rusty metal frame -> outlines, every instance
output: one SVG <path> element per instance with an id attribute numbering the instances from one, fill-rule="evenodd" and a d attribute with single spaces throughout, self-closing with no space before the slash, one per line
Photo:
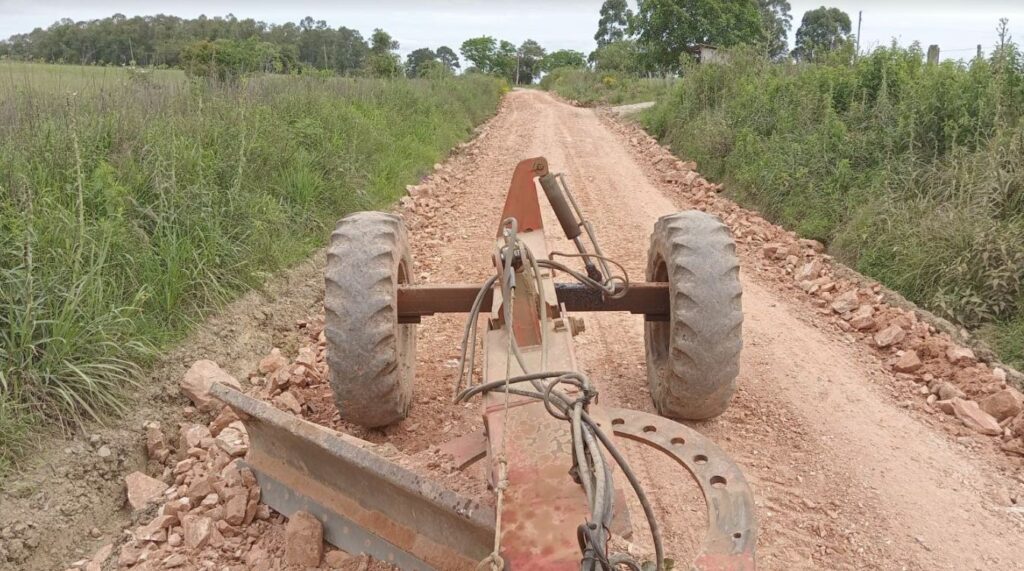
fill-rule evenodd
<path id="1" fill-rule="evenodd" d="M 557 300 L 568 312 L 618 311 L 644 315 L 648 320 L 667 321 L 669 310 L 669 299 L 668 284 L 663 282 L 632 284 L 621 298 L 605 298 L 598 292 L 579 283 L 555 283 L 554 288 Z M 480 286 L 456 284 L 411 284 L 398 286 L 397 304 L 400 323 L 419 323 L 421 318 L 439 313 L 469 313 Z M 490 307 L 493 301 L 493 291 L 488 291 L 483 301 L 484 307 Z"/>
<path id="2" fill-rule="evenodd" d="M 304 420 L 221 384 L 214 383 L 211 394 L 232 408 L 244 422 L 251 441 L 245 463 L 255 474 L 260 485 L 263 502 L 288 517 L 299 510 L 309 511 L 324 523 L 325 539 L 334 545 L 352 553 L 365 553 L 406 570 L 453 569 L 473 569 L 492 549 L 494 517 L 493 509 L 432 482 L 376 453 L 372 444 Z"/>

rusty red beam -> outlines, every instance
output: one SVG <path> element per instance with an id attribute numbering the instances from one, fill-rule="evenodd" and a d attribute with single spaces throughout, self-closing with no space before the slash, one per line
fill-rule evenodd
<path id="1" fill-rule="evenodd" d="M 617 299 L 602 299 L 601 294 L 581 284 L 571 283 L 556 283 L 555 289 L 558 300 L 569 312 L 616 311 L 644 314 L 650 320 L 661 320 L 669 314 L 669 302 L 668 283 L 632 283 L 625 295 Z M 468 313 L 479 291 L 479 286 L 460 284 L 433 284 L 429 285 L 400 285 L 397 296 L 399 319 L 403 323 L 418 323 L 421 317 L 441 313 Z M 486 309 L 491 307 L 493 291 L 487 291 L 482 307 Z"/>

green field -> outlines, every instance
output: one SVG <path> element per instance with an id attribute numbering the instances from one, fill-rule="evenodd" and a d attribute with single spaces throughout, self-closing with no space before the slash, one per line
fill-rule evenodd
<path id="1" fill-rule="evenodd" d="M 142 71 L 117 68 L 0 63 L 0 232 L 0 467 L 0 474 L 32 443 L 40 427 L 73 427 L 81 420 L 119 411 L 129 402 L 132 383 L 141 369 L 163 347 L 177 340 L 208 312 L 264 281 L 268 273 L 296 263 L 325 242 L 335 220 L 349 211 L 385 206 L 495 111 L 502 89 L 500 82 L 483 76 L 429 80 L 391 80 L 258 76 L 229 85 L 187 80 L 180 71 Z"/>

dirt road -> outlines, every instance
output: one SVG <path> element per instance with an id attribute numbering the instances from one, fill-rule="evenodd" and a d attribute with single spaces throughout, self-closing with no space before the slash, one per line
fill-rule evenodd
<path id="1" fill-rule="evenodd" d="M 794 286 L 794 281 L 749 240 L 751 214 L 726 217 L 739 239 L 745 322 L 740 388 L 730 409 L 721 418 L 692 425 L 724 448 L 741 465 L 754 491 L 760 528 L 758 555 L 761 569 L 884 569 L 903 570 L 1024 569 L 1024 519 L 1017 501 L 1024 496 L 1019 460 L 998 452 L 999 438 L 982 437 L 926 405 L 915 379 L 890 373 L 894 350 L 884 354 L 864 343 L 865 335 L 841 332 L 842 319 Z M 660 215 L 707 204 L 664 180 L 635 134 L 608 121 L 592 110 L 575 108 L 539 91 L 512 91 L 477 140 L 453 156 L 423 186 L 427 191 L 401 208 L 410 228 L 417 282 L 483 281 L 490 273 L 492 238 L 513 168 L 520 159 L 544 154 L 554 171 L 563 172 L 600 236 L 605 253 L 624 264 L 634 279 L 642 279 L 650 231 Z M 139 409 L 95 438 L 57 447 L 42 458 L 40 468 L 7 485 L 0 502 L 0 538 L 33 553 L 18 568 L 47 569 L 91 555 L 99 545 L 122 542 L 145 519 L 124 509 L 123 475 L 136 469 L 164 479 L 179 457 L 164 465 L 145 461 L 143 423 L 159 419 L 171 436 L 178 424 L 198 421 L 176 388 L 181 375 L 195 359 L 212 358 L 240 379 L 251 379 L 252 391 L 263 390 L 255 365 L 275 346 L 292 358 L 302 346 L 316 343 L 315 323 L 322 298 L 322 263 L 316 259 L 285 274 L 264 292 L 249 294 L 204 326 L 154 370 Z M 301 389 L 305 417 L 414 454 L 430 454 L 431 447 L 480 428 L 480 406 L 450 404 L 464 316 L 425 317 L 419 329 L 415 399 L 409 419 L 384 430 L 367 431 L 340 423 L 325 381 Z M 645 381 L 642 319 L 625 314 L 588 314 L 585 333 L 576 338 L 579 363 L 600 388 L 602 403 L 653 412 Z M 686 562 L 703 537 L 704 503 L 691 479 L 656 453 L 627 447 L 654 503 L 671 556 Z M 280 568 L 281 519 L 275 516 L 255 524 L 244 548 L 222 550 L 222 564 L 254 569 L 251 554 L 259 549 L 262 568 Z M 98 444 L 109 444 L 116 463 L 97 457 Z M 167 544 L 155 542 L 154 565 L 169 554 Z M 189 563 L 209 562 L 207 551 L 188 554 Z M 633 540 L 644 548 L 644 529 L 636 528 Z M 545 210 L 546 226 L 559 228 L 550 210 Z M 28 525 L 31 542 L 17 535 Z M 472 491 L 486 494 L 480 481 Z M 568 247 L 554 240 L 551 249 Z"/>
<path id="2" fill-rule="evenodd" d="M 761 530 L 759 558 L 764 569 L 1024 569 L 1024 529 L 1020 515 L 1007 508 L 1002 498 L 1020 489 L 1020 482 L 1007 478 L 996 455 L 968 448 L 909 408 L 904 394 L 890 388 L 893 378 L 879 358 L 821 322 L 821 316 L 770 280 L 760 279 L 754 254 L 741 247 L 745 341 L 739 393 L 725 416 L 694 426 L 718 442 L 741 464 L 754 488 Z M 423 280 L 448 281 L 487 277 L 492 234 L 514 164 L 522 158 L 544 154 L 554 170 L 563 172 L 599 234 L 606 253 L 626 266 L 632 276 L 643 276 L 650 230 L 659 216 L 693 206 L 682 197 L 667 195 L 648 174 L 652 170 L 591 110 L 571 107 L 540 91 L 511 92 L 501 113 L 461 167 L 469 169 L 468 184 L 437 200 L 434 216 L 413 221 L 414 256 Z M 641 319 L 624 314 L 589 314 L 586 333 L 577 338 L 582 366 L 598 384 L 605 403 L 654 411 L 646 389 Z M 461 320 L 437 317 L 420 328 L 419 405 L 408 422 L 417 432 L 440 421 L 448 433 L 460 433 L 477 423 L 476 409 L 446 415 L 442 396 L 450 388 Z M 649 486 L 658 491 L 656 502 L 675 556 L 684 561 L 702 536 L 685 524 L 703 524 L 693 485 L 680 486 L 680 474 L 649 455 L 641 468 Z M 545 212 L 547 227 L 558 228 L 552 213 Z"/>

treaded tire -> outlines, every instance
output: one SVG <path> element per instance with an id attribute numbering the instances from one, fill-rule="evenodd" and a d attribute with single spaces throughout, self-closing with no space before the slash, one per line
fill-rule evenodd
<path id="1" fill-rule="evenodd" d="M 330 383 L 341 418 L 365 427 L 380 427 L 394 423 L 406 417 L 412 396 L 415 356 L 416 325 L 398 323 L 397 300 L 398 283 L 412 283 L 412 264 L 406 228 L 398 216 L 377 212 L 358 212 L 342 218 L 331 236 L 325 272 L 325 334 Z"/>
<path id="2" fill-rule="evenodd" d="M 664 216 L 656 223 L 651 239 L 646 276 L 649 281 L 669 282 L 670 321 L 645 323 L 645 340 L 648 377 L 652 398 L 661 415 L 679 419 L 699 420 L 713 417 L 725 412 L 735 391 L 742 345 L 742 290 L 739 279 L 739 266 L 734 242 L 729 230 L 718 218 L 700 211 L 691 210 Z"/>

